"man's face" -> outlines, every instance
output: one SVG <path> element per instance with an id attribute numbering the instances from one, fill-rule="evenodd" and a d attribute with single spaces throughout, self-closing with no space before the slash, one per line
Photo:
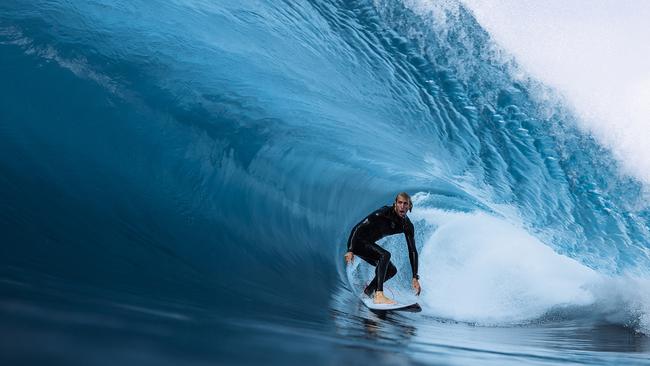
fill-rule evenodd
<path id="1" fill-rule="evenodd" d="M 394 207 L 396 213 L 401 217 L 405 217 L 406 214 L 409 208 L 409 204 L 408 200 L 404 199 L 404 198 L 400 196 L 396 199 Z"/>

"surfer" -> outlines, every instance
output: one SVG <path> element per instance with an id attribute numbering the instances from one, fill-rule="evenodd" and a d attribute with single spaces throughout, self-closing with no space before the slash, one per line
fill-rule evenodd
<path id="1" fill-rule="evenodd" d="M 406 192 L 401 192 L 396 197 L 392 206 L 385 206 L 371 213 L 360 222 L 354 226 L 349 236 L 345 258 L 347 264 L 352 263 L 355 254 L 375 267 L 375 276 L 364 290 L 365 294 L 370 297 L 374 296 L 374 304 L 395 304 L 395 301 L 385 296 L 383 292 L 383 284 L 397 273 L 397 269 L 390 260 L 392 254 L 375 243 L 380 239 L 393 234 L 404 233 L 406 240 L 412 272 L 412 285 L 418 296 L 421 290 L 418 273 L 418 257 L 414 237 L 414 227 L 406 213 L 412 209 L 412 202 L 410 197 Z"/>

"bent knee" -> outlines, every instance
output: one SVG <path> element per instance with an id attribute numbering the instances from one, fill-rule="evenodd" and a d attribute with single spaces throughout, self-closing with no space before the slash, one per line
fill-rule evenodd
<path id="1" fill-rule="evenodd" d="M 391 259 L 391 255 L 390 252 L 386 251 L 381 254 L 381 260 L 384 261 L 389 261 Z"/>

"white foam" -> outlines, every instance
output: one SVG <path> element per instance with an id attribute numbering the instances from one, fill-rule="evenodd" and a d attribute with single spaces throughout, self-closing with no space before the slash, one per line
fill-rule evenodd
<path id="1" fill-rule="evenodd" d="M 445 212 L 434 210 L 423 210 L 416 215 L 437 227 L 422 248 L 420 264 L 424 291 L 422 295 L 423 308 L 433 315 L 456 320 L 489 324 L 515 323 L 535 319 L 557 306 L 583 306 L 593 304 L 596 299 L 588 287 L 599 279 L 598 274 L 574 260 L 557 254 L 524 230 L 503 220 L 480 213 L 470 214 Z"/>
<path id="2" fill-rule="evenodd" d="M 496 217 L 483 213 L 463 213 L 424 208 L 414 210 L 410 217 L 421 226 L 423 220 L 433 230 L 423 244 L 420 254 L 420 272 L 423 291 L 419 301 L 425 313 L 433 316 L 484 325 L 507 325 L 536 321 L 548 313 L 571 309 L 597 320 L 627 326 L 646 334 L 650 334 L 650 278 L 636 275 L 604 275 L 585 266 L 575 260 L 556 253 L 533 235 L 527 232 L 516 220 Z M 422 196 L 415 196 L 414 201 L 420 200 Z"/>
<path id="3" fill-rule="evenodd" d="M 520 64 L 536 78 L 560 91 L 568 100 L 582 118 L 581 126 L 596 137 L 603 145 L 611 149 L 626 172 L 650 184 L 650 153 L 645 144 L 645 140 L 650 134 L 650 49 L 647 45 L 650 33 L 647 21 L 650 17 L 650 2 L 641 0 L 562 1 L 504 0 L 499 1 L 475 0 L 460 0 L 473 11 L 481 25 L 490 33 L 494 40 L 514 56 Z"/>
<path id="4" fill-rule="evenodd" d="M 622 275 L 615 277 L 603 277 L 592 287 L 592 291 L 597 300 L 597 310 L 599 314 L 603 319 L 612 323 L 619 324 L 634 328 L 637 331 L 650 336 L 650 279 L 640 277 L 636 275 Z"/>

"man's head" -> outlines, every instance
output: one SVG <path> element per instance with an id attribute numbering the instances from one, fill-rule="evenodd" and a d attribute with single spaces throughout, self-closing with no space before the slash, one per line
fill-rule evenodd
<path id="1" fill-rule="evenodd" d="M 395 201 L 393 205 L 395 212 L 401 217 L 405 217 L 407 211 L 412 211 L 412 204 L 411 197 L 405 192 L 401 192 L 396 196 Z"/>

